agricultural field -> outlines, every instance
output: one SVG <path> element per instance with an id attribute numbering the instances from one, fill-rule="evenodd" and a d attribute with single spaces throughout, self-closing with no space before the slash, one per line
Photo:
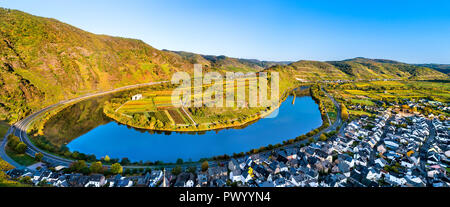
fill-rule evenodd
<path id="1" fill-rule="evenodd" d="M 350 99 L 353 104 L 367 105 L 371 106 L 375 105 L 375 103 L 367 99 Z"/>
<path id="2" fill-rule="evenodd" d="M 153 112 L 157 111 L 157 108 L 155 104 L 153 99 L 143 99 L 145 100 L 140 100 L 128 101 L 119 107 L 116 111 L 119 113 L 131 114 L 136 113 Z"/>
<path id="3" fill-rule="evenodd" d="M 348 83 L 337 86 L 337 85 L 331 86 L 336 90 L 338 97 L 356 102 L 369 105 L 373 103 L 366 101 L 357 101 L 360 100 L 380 100 L 392 98 L 399 99 L 417 99 L 431 97 L 437 101 L 445 102 L 449 102 L 450 98 L 450 84 L 443 82 L 410 81 L 373 81 L 375 82 L 353 83 Z"/>
<path id="4" fill-rule="evenodd" d="M 174 121 L 176 125 L 188 125 L 192 123 L 182 114 L 178 108 L 173 108 L 175 109 L 171 109 L 167 110 L 169 114 L 172 118 Z"/>
<path id="5" fill-rule="evenodd" d="M 446 104 L 450 103 L 450 84 L 445 81 L 394 81 L 375 81 L 371 82 L 358 82 L 339 84 L 331 84 L 326 87 L 333 95 L 339 101 L 348 105 L 357 107 L 349 110 L 349 113 L 355 115 L 371 115 L 370 109 L 374 107 L 386 107 L 386 105 L 395 104 L 403 105 L 408 103 L 408 101 L 418 102 L 420 100 L 424 100 L 435 101 Z M 445 114 L 449 114 L 444 111 L 439 112 L 428 107 L 424 109 L 430 113 Z"/>

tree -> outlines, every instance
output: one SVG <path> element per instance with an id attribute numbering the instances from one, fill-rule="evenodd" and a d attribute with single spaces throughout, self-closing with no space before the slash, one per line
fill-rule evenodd
<path id="1" fill-rule="evenodd" d="M 102 163 L 100 161 L 92 163 L 90 167 L 90 171 L 93 173 L 101 173 L 103 169 Z"/>
<path id="2" fill-rule="evenodd" d="M 74 162 L 70 165 L 70 168 L 71 170 L 76 172 L 80 172 L 82 169 L 87 168 L 86 162 L 83 160 L 79 160 Z"/>
<path id="3" fill-rule="evenodd" d="M 8 144 L 7 142 L 8 147 L 12 148 L 10 149 L 15 149 L 15 148 L 18 144 L 20 142 L 20 138 L 16 136 L 12 135 L 14 134 L 9 134 L 11 135 L 8 135 Z"/>
<path id="4" fill-rule="evenodd" d="M 116 174 L 122 174 L 123 170 L 123 167 L 119 164 L 121 163 L 115 163 L 111 165 L 111 173 Z"/>
<path id="5" fill-rule="evenodd" d="M 183 160 L 180 158 L 178 158 L 176 162 L 176 164 L 183 164 Z"/>
<path id="6" fill-rule="evenodd" d="M 80 155 L 80 153 L 76 151 L 72 153 L 72 158 L 74 159 L 78 159 Z"/>
<path id="7" fill-rule="evenodd" d="M 104 158 L 105 163 L 106 162 L 110 162 L 110 158 L 107 154 Z"/>
<path id="8" fill-rule="evenodd" d="M 327 137 L 323 132 L 320 136 L 320 140 L 322 141 L 326 141 L 327 139 Z"/>
<path id="9" fill-rule="evenodd" d="M 180 174 L 182 170 L 181 168 L 182 167 L 178 165 L 176 166 L 172 169 L 172 174 L 176 176 Z"/>
<path id="10" fill-rule="evenodd" d="M 35 156 L 35 160 L 39 162 L 42 161 L 43 157 L 43 155 L 40 151 L 39 153 L 36 153 Z"/>
<path id="11" fill-rule="evenodd" d="M 15 151 L 20 154 L 24 154 L 26 152 L 27 146 L 24 142 L 19 142 L 15 148 Z"/>
<path id="12" fill-rule="evenodd" d="M 203 172 L 207 171 L 209 167 L 209 163 L 206 161 L 204 161 L 201 166 L 201 168 Z"/>
<path id="13" fill-rule="evenodd" d="M 127 158 L 122 158 L 121 163 L 119 163 L 123 166 L 129 165 L 130 164 L 130 160 Z"/>
<path id="14" fill-rule="evenodd" d="M 348 119 L 349 115 L 347 109 L 345 105 L 341 103 L 341 118 L 345 121 Z"/>
<path id="15" fill-rule="evenodd" d="M 29 185 L 33 184 L 32 179 L 31 181 L 31 177 L 27 176 L 21 178 L 20 177 L 19 182 L 23 184 L 28 184 Z"/>

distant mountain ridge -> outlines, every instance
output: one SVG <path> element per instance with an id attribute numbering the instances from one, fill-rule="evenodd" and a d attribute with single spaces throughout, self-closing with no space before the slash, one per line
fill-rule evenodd
<path id="1" fill-rule="evenodd" d="M 281 69 L 288 71 L 289 76 L 309 80 L 354 79 L 389 78 L 418 79 L 448 79 L 448 75 L 426 67 L 401 63 L 393 61 L 358 58 L 349 60 L 324 62 L 314 61 L 280 62 L 233 58 L 222 56 L 201 55 L 188 52 L 179 52 L 156 49 L 140 40 L 102 35 L 93 34 L 54 19 L 36 16 L 16 10 L 0 8 L 0 120 L 5 119 L 14 122 L 21 119 L 36 110 L 57 102 L 89 93 L 108 90 L 122 86 L 161 80 L 169 80 L 172 74 L 178 71 L 192 72 L 193 64 L 203 64 L 206 71 L 240 71 L 244 72 Z"/>
<path id="2" fill-rule="evenodd" d="M 340 79 L 357 80 L 380 79 L 408 79 L 415 80 L 422 79 L 420 80 L 433 79 L 448 79 L 449 76 L 436 70 L 426 67 L 402 63 L 397 61 L 381 59 L 371 59 L 359 57 L 357 58 L 349 59 L 341 61 L 327 61 L 323 62 L 317 61 L 309 61 L 303 60 L 284 66 L 274 66 L 268 70 L 292 70 L 292 75 L 299 79 L 310 81 L 323 80 L 335 80 Z"/>
<path id="3" fill-rule="evenodd" d="M 185 59 L 194 64 L 201 64 L 206 68 L 210 67 L 222 70 L 231 71 L 248 71 L 246 72 L 255 71 L 260 71 L 267 68 L 271 67 L 275 65 L 286 65 L 292 63 L 292 61 L 262 61 L 255 59 L 251 59 L 235 58 L 229 57 L 222 55 L 218 56 L 210 55 L 203 55 L 189 52 L 181 51 L 177 51 L 163 50 L 165 51 L 169 51 L 177 54 L 181 56 Z"/>
<path id="4" fill-rule="evenodd" d="M 450 64 L 415 64 L 418 66 L 426 67 L 431 68 L 446 74 L 449 75 L 450 73 Z"/>

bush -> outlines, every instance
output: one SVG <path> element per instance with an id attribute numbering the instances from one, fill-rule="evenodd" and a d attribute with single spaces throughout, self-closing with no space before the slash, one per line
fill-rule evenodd
<path id="1" fill-rule="evenodd" d="M 69 170 L 76 172 L 80 172 L 85 168 L 87 168 L 87 165 L 85 161 L 83 160 L 78 160 L 80 161 L 76 161 L 71 164 L 69 168 L 71 169 Z"/>
<path id="2" fill-rule="evenodd" d="M 35 160 L 39 162 L 42 161 L 43 157 L 43 155 L 40 151 L 39 153 L 36 153 L 35 156 Z"/>
<path id="3" fill-rule="evenodd" d="M 183 164 L 183 161 L 180 157 L 178 160 L 177 158 L 176 164 Z"/>
<path id="4" fill-rule="evenodd" d="M 178 165 L 172 169 L 172 174 L 176 176 L 180 174 L 182 170 L 180 166 Z"/>
<path id="5" fill-rule="evenodd" d="M 20 142 L 20 141 L 19 137 L 15 136 L 11 134 L 8 137 L 8 141 L 7 146 L 13 149 L 17 148 L 16 147 Z"/>
<path id="6" fill-rule="evenodd" d="M 111 173 L 114 174 L 122 174 L 123 170 L 123 168 L 119 163 L 115 163 L 111 165 Z"/>
<path id="7" fill-rule="evenodd" d="M 15 148 L 14 148 L 17 153 L 20 154 L 24 154 L 26 152 L 27 146 L 24 142 L 19 142 Z"/>
<path id="8" fill-rule="evenodd" d="M 327 136 L 323 133 L 322 133 L 319 138 L 320 138 L 321 141 L 326 141 L 327 140 Z"/>
<path id="9" fill-rule="evenodd" d="M 201 168 L 203 172 L 207 171 L 209 167 L 209 163 L 206 161 L 204 161 L 201 166 Z"/>
<path id="10" fill-rule="evenodd" d="M 103 167 L 101 162 L 97 161 L 99 162 L 96 162 L 92 163 L 90 167 L 90 171 L 93 173 L 101 173 L 103 171 Z"/>

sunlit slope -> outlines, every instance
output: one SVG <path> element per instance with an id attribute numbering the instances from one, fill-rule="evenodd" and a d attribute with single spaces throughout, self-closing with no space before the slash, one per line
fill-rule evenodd
<path id="1" fill-rule="evenodd" d="M 437 79 L 441 80 L 450 78 L 447 75 L 436 70 L 430 68 L 403 63 L 389 60 L 385 60 L 361 58 L 348 59 L 350 60 L 321 62 L 317 61 L 298 61 L 285 66 L 277 65 L 266 70 L 269 71 L 289 71 L 291 77 L 289 78 L 305 81 L 338 80 L 360 80 L 383 79 L 425 80 L 433 80 Z"/>
<path id="2" fill-rule="evenodd" d="M 1 89 L 0 114 L 5 116 L 6 112 L 12 112 L 8 118 L 13 119 L 23 116 L 21 110 L 29 110 L 47 104 L 79 95 L 79 94 L 110 89 L 116 87 L 152 81 L 169 79 L 170 75 L 177 71 L 186 71 L 191 70 L 192 64 L 176 54 L 158 50 L 138 40 L 92 34 L 53 19 L 39 17 L 14 10 L 0 9 L 0 71 Z"/>

